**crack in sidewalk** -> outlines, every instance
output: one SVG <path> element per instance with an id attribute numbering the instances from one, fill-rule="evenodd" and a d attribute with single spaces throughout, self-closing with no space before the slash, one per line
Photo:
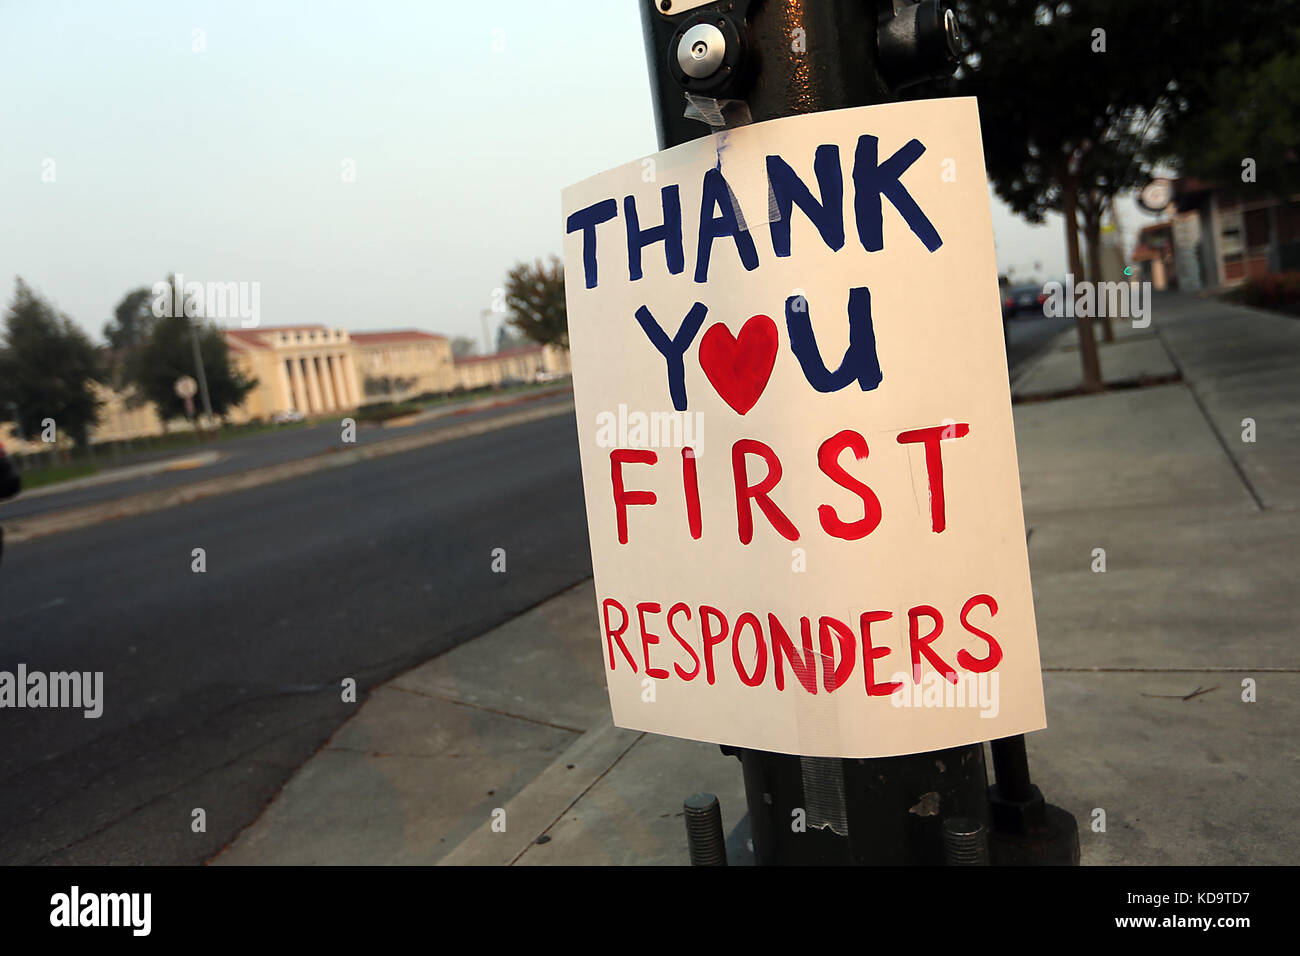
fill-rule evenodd
<path id="1" fill-rule="evenodd" d="M 544 720 L 526 715 L 518 714 L 444 695 L 407 688 L 389 684 L 383 688 L 435 700 L 441 701 L 500 716 L 573 733 L 580 735 L 586 732 L 584 729 Z"/>
<path id="2" fill-rule="evenodd" d="M 522 851 L 509 862 L 508 866 L 513 866 L 536 845 L 541 836 L 546 836 L 555 825 L 616 767 L 631 750 L 645 738 L 646 732 L 639 733 L 635 739 L 586 787 L 575 797 L 564 808 L 542 831 L 534 840 L 528 843 Z"/>
<path id="3" fill-rule="evenodd" d="M 1175 353 L 1165 335 L 1156 326 L 1155 331 L 1157 339 L 1187 388 L 1195 404 L 1214 435 L 1227 459 L 1260 512 L 1269 510 L 1245 472 L 1239 460 L 1234 456 L 1226 438 L 1210 414 L 1194 380 L 1189 377 L 1184 366 Z"/>

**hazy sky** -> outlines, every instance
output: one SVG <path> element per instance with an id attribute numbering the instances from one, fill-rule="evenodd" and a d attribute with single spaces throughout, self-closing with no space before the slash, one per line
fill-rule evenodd
<path id="1" fill-rule="evenodd" d="M 178 272 L 197 280 L 260 282 L 263 325 L 316 322 L 353 329 L 414 327 L 481 338 L 482 316 L 511 263 L 560 251 L 560 190 L 571 183 L 657 149 L 638 13 L 631 2 L 270 2 L 43 2 L 0 5 L 0 301 L 7 307 L 18 275 L 100 339 L 103 325 L 124 293 Z M 1024 274 L 1039 261 L 1047 277 L 1065 272 L 1061 220 L 1034 230 L 995 204 L 994 218 L 1000 265 Z M 355 182 L 344 182 L 346 161 L 353 163 Z"/>

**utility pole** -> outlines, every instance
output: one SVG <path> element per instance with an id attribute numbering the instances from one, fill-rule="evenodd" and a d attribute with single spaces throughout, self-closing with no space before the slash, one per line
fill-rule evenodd
<path id="1" fill-rule="evenodd" d="M 193 356 L 203 409 L 205 417 L 210 423 L 213 419 L 213 414 L 208 385 L 201 353 L 197 330 L 197 317 L 191 317 L 189 327 Z"/>
<path id="2" fill-rule="evenodd" d="M 792 115 L 892 101 L 895 91 L 927 79 L 949 76 L 957 66 L 960 42 L 956 16 L 948 0 L 757 0 L 639 0 L 660 149 L 666 148 L 731 127 Z M 1023 736 L 992 744 L 998 784 L 989 788 L 982 743 L 928 753 L 871 759 L 818 758 L 726 747 L 722 751 L 741 760 L 749 814 L 728 840 L 727 856 L 746 861 L 748 844 L 758 864 L 932 864 L 973 861 L 1018 862 L 1078 862 L 1077 828 L 1070 814 L 1048 807 L 1029 779 Z M 698 825 L 692 831 L 692 858 L 717 859 L 717 847 L 697 845 L 717 829 Z M 798 833 L 790 821 L 801 810 L 808 824 Z M 707 809 L 707 795 L 696 795 L 696 817 Z"/>

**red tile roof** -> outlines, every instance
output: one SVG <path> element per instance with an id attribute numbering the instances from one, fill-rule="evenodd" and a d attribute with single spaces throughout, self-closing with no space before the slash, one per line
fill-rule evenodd
<path id="1" fill-rule="evenodd" d="M 233 345 L 240 348 L 252 347 L 257 348 L 269 348 L 268 344 L 261 336 L 261 331 L 253 329 L 232 329 L 228 328 L 224 330 L 228 345 Z"/>
<path id="2" fill-rule="evenodd" d="M 401 342 L 435 340 L 446 340 L 446 336 L 415 329 L 363 332 L 351 332 L 350 336 L 353 341 L 363 344 L 383 344 L 391 342 Z"/>
<path id="3" fill-rule="evenodd" d="M 320 324 L 303 325 L 264 326 L 253 329 L 235 328 L 223 328 L 229 345 L 239 348 L 271 348 L 271 343 L 265 336 L 269 333 L 292 331 L 314 331 L 325 330 L 327 326 Z M 414 329 L 367 332 L 348 332 L 351 341 L 364 345 L 370 345 L 403 342 L 415 342 L 446 341 L 446 336 Z"/>
<path id="4" fill-rule="evenodd" d="M 305 324 L 301 325 L 261 326 L 253 329 L 235 328 L 227 328 L 223 329 L 228 345 L 233 345 L 238 348 L 272 348 L 272 343 L 265 337 L 272 333 L 312 331 L 326 331 L 327 327 L 321 324 Z"/>

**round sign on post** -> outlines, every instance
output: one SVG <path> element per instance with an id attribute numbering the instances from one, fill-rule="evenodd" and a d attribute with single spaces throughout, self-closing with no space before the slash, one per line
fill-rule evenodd
<path id="1" fill-rule="evenodd" d="M 174 384 L 174 393 L 184 401 L 187 417 L 193 421 L 195 415 L 193 399 L 197 391 L 197 383 L 193 376 L 185 375 L 178 378 Z"/>
<path id="2" fill-rule="evenodd" d="M 1173 199 L 1173 190 L 1172 183 L 1167 179 L 1162 178 L 1152 180 L 1139 192 L 1138 203 L 1149 212 L 1156 213 L 1162 212 Z"/>

